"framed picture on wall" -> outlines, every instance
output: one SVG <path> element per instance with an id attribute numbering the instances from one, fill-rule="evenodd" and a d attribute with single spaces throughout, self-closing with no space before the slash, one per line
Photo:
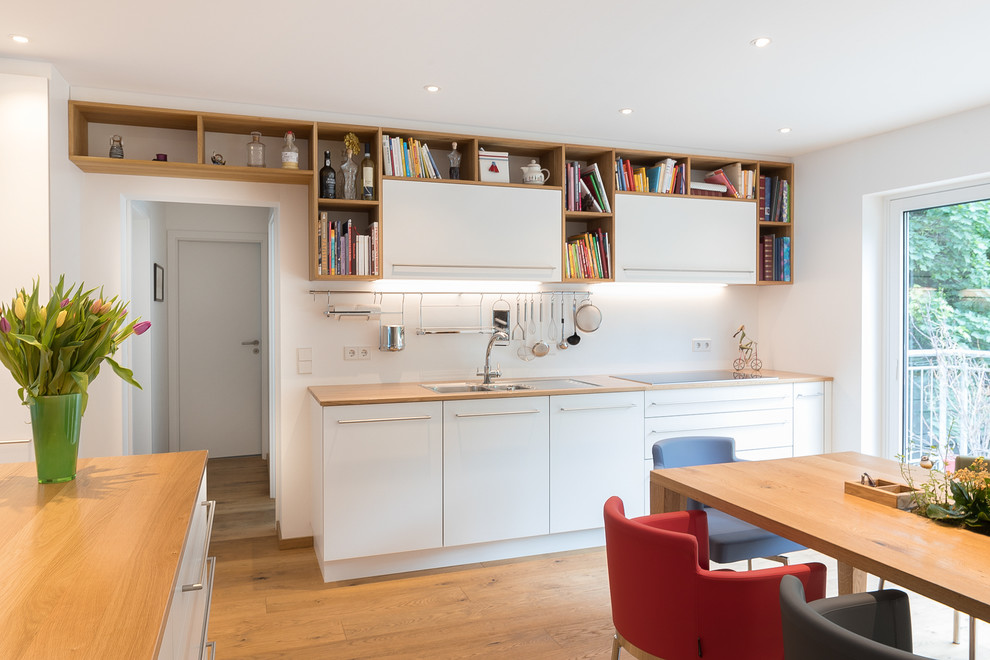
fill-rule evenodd
<path id="1" fill-rule="evenodd" d="M 159 302 L 164 300 L 164 268 L 155 262 L 154 267 L 154 290 L 153 297 L 154 301 Z"/>

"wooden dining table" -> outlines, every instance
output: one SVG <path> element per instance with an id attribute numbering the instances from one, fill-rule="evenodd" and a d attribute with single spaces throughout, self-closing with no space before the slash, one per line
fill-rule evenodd
<path id="1" fill-rule="evenodd" d="M 651 472 L 651 514 L 684 509 L 689 497 L 837 559 L 840 594 L 866 590 L 866 574 L 871 574 L 983 620 L 990 621 L 990 536 L 944 523 L 844 492 L 845 481 L 860 482 L 862 474 L 904 484 L 900 462 L 853 452 L 838 453 L 760 461 L 738 462 L 658 470 Z M 928 478 L 927 472 L 914 467 L 916 483 Z"/>

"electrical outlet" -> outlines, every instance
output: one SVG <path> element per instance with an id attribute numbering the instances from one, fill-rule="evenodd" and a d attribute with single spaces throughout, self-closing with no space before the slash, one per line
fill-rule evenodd
<path id="1" fill-rule="evenodd" d="M 711 352 L 711 339 L 703 338 L 696 338 L 692 340 L 692 352 Z"/>
<path id="2" fill-rule="evenodd" d="M 344 361 L 361 360 L 371 360 L 371 347 L 363 346 L 345 346 L 343 350 L 344 354 Z"/>

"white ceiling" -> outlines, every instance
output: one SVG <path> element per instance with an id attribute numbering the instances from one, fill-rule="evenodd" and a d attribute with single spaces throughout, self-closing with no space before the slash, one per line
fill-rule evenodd
<path id="1" fill-rule="evenodd" d="M 327 111 L 399 127 L 408 120 L 456 125 L 471 133 L 510 133 L 589 143 L 653 146 L 684 151 L 790 156 L 990 103 L 990 0 L 678 0 L 487 0 L 283 0 L 171 0 L 155 3 L 131 0 L 5 0 L 0 19 L 0 56 L 50 61 L 72 86 L 281 107 L 289 118 Z M 769 48 L 755 49 L 748 42 L 763 34 L 774 39 Z M 30 44 L 13 44 L 6 34 L 26 34 Z M 443 87 L 438 95 L 424 92 L 426 83 Z M 622 106 L 636 110 L 631 116 L 619 115 Z"/>

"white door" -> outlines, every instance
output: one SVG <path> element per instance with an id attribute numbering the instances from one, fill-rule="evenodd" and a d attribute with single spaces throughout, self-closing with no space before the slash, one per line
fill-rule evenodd
<path id="1" fill-rule="evenodd" d="M 262 362 L 263 256 L 261 243 L 199 240 L 178 240 L 178 283 L 176 295 L 178 314 L 177 324 L 178 450 L 208 449 L 211 457 L 254 455 L 262 452 Z"/>

